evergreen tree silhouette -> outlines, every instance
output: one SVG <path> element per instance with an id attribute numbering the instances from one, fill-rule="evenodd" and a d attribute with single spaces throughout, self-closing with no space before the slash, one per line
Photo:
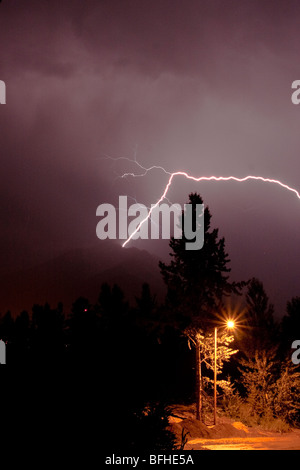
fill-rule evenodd
<path id="1" fill-rule="evenodd" d="M 261 352 L 273 348 L 277 341 L 278 329 L 274 319 L 274 307 L 270 302 L 264 288 L 263 283 L 256 278 L 252 278 L 249 282 L 246 297 L 246 312 L 244 321 L 247 327 L 245 331 L 244 339 L 241 345 L 241 349 L 247 354 L 245 355 L 252 357 L 256 351 Z"/>
<path id="2" fill-rule="evenodd" d="M 204 246 L 199 250 L 186 250 L 185 244 L 187 240 L 184 235 L 184 217 L 182 217 L 182 239 L 176 239 L 172 237 L 169 245 L 172 251 L 170 264 L 158 263 L 164 280 L 167 286 L 167 306 L 175 313 L 175 317 L 184 327 L 191 323 L 197 324 L 204 330 L 207 326 L 207 320 L 212 320 L 222 305 L 223 297 L 235 293 L 239 295 L 242 283 L 229 282 L 230 261 L 225 250 L 225 239 L 218 236 L 218 229 L 211 229 L 211 214 L 207 206 L 204 212 Z M 193 205 L 194 220 L 196 204 L 203 204 L 201 196 L 193 192 L 189 197 L 189 204 Z M 199 230 L 201 221 L 194 221 L 194 229 Z"/>

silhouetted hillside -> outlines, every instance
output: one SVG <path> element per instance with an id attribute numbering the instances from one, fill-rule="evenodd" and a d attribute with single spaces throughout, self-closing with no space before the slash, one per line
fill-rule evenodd
<path id="1" fill-rule="evenodd" d="M 34 303 L 42 303 L 48 302 L 52 305 L 60 301 L 64 303 L 65 310 L 69 308 L 74 299 L 81 295 L 86 297 L 92 302 L 96 301 L 102 283 L 107 282 L 111 284 L 117 283 L 125 292 L 128 300 L 133 300 L 135 295 L 139 295 L 143 282 L 148 282 L 153 292 L 161 299 L 164 292 L 164 287 L 158 266 L 158 258 L 146 252 L 133 247 L 124 249 L 117 243 L 108 240 L 86 249 L 75 249 L 67 252 L 62 255 L 34 267 L 1 277 L 1 289 L 0 312 L 4 313 L 9 309 L 14 315 L 25 309 L 30 310 Z"/>

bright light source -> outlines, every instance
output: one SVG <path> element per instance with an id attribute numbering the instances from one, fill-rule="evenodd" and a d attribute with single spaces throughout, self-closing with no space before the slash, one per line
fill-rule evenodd
<path id="1" fill-rule="evenodd" d="M 235 324 L 233 320 L 228 320 L 227 323 L 227 327 L 230 329 L 234 328 Z"/>

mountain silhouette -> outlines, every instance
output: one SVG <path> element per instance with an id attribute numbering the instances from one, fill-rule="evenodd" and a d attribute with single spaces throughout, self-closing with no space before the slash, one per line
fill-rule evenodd
<path id="1" fill-rule="evenodd" d="M 0 313 L 5 313 L 8 309 L 14 315 L 25 309 L 30 312 L 34 303 L 44 304 L 46 302 L 55 307 L 58 302 L 63 302 L 65 312 L 70 309 L 73 302 L 80 296 L 87 297 L 91 303 L 96 302 L 102 283 L 117 284 L 123 289 L 126 299 L 132 303 L 135 297 L 141 293 L 142 283 L 148 282 L 152 291 L 160 299 L 164 296 L 165 289 L 158 267 L 158 258 L 144 250 L 140 250 L 134 247 L 125 249 L 115 242 L 108 239 L 89 248 L 73 249 L 47 261 L 30 268 L 18 271 L 14 273 L 2 274 L 0 280 L 1 284 Z"/>

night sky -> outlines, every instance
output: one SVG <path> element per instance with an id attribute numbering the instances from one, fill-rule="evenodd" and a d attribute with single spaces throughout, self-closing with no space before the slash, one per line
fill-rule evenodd
<path id="1" fill-rule="evenodd" d="M 299 191 L 300 107 L 291 103 L 292 81 L 299 79 L 300 1 L 222 0 L 73 0 L 69 1 L 23 0 L 3 0 L 0 6 L 0 79 L 6 82 L 6 105 L 0 105 L 1 171 L 1 243 L 0 248 L 1 272 L 18 271 L 48 260 L 70 249 L 103 244 L 96 236 L 96 208 L 105 201 L 117 205 L 119 195 L 127 195 L 146 205 L 154 204 L 161 195 L 169 178 L 163 171 L 153 170 L 143 178 L 117 178 L 125 172 L 141 171 L 127 160 L 108 160 L 106 156 L 136 158 L 144 167 L 161 166 L 171 173 L 182 169 L 196 176 L 245 176 L 251 174 L 279 180 Z M 178 177 L 169 192 L 170 201 L 185 204 L 191 191 L 199 192 L 212 213 L 212 226 L 219 228 L 231 260 L 232 279 L 239 280 L 255 276 L 261 280 L 280 317 L 283 313 L 286 301 L 300 294 L 299 274 L 300 202 L 295 195 L 277 186 L 259 182 L 210 182 L 194 183 Z M 167 241 L 137 240 L 127 246 L 141 248 L 166 260 L 169 251 Z"/>

